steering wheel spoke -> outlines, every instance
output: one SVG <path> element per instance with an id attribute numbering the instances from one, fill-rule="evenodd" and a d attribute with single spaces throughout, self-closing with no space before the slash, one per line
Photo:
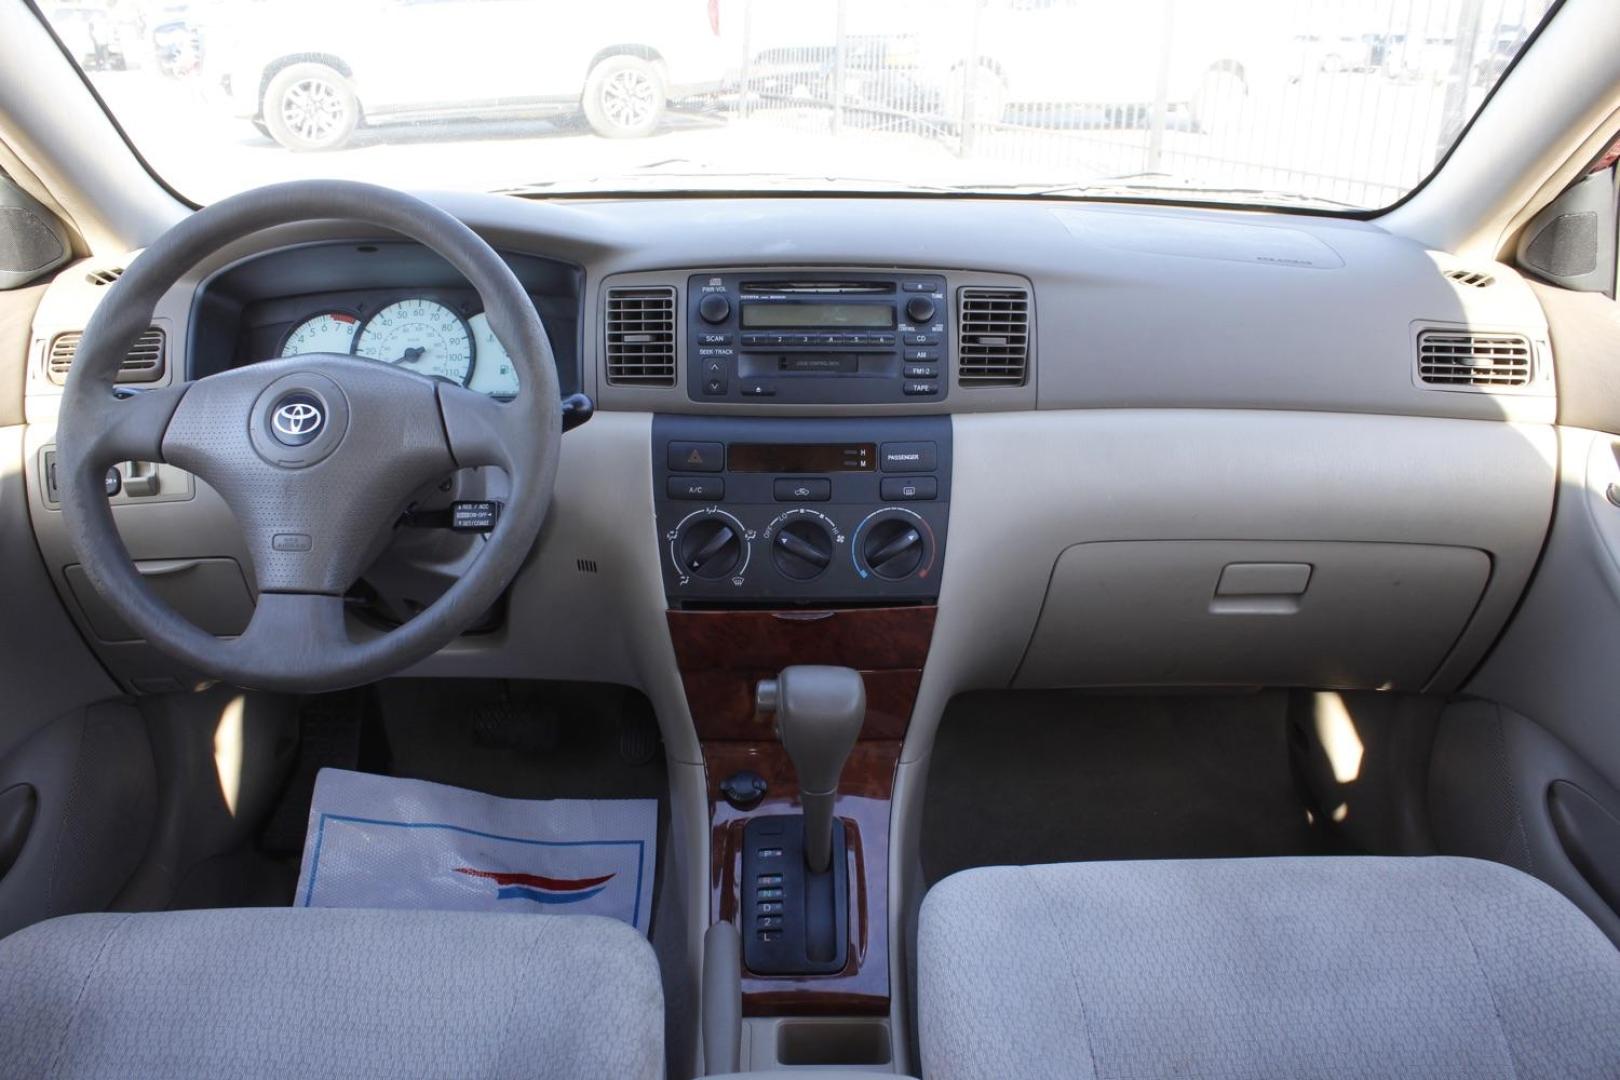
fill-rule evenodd
<path id="1" fill-rule="evenodd" d="M 511 448 L 517 442 L 511 429 L 521 421 L 521 410 L 513 405 L 502 403 L 483 394 L 460 387 L 442 383 L 437 386 L 438 403 L 449 451 L 457 466 L 464 468 L 495 466 L 512 473 L 515 463 Z"/>
<path id="2" fill-rule="evenodd" d="M 191 382 L 147 390 L 96 395 L 100 402 L 94 422 L 77 430 L 77 437 L 84 442 L 82 454 L 88 468 L 102 471 L 124 461 L 166 462 L 163 443 L 174 413 L 191 387 Z"/>
<path id="3" fill-rule="evenodd" d="M 250 662 L 255 657 L 269 653 L 278 654 L 276 662 L 293 670 L 316 668 L 330 663 L 332 656 L 353 644 L 345 627 L 344 601 L 341 596 L 317 593 L 288 592 L 284 593 L 261 593 L 251 621 L 229 647 Z"/>

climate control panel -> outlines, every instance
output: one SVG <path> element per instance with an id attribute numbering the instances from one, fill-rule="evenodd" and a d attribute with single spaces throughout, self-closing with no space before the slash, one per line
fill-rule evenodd
<path id="1" fill-rule="evenodd" d="M 858 603 L 937 599 L 949 511 L 951 432 L 949 417 L 911 417 L 863 420 L 657 416 L 653 426 L 653 466 L 658 525 L 667 594 L 671 604 Z"/>

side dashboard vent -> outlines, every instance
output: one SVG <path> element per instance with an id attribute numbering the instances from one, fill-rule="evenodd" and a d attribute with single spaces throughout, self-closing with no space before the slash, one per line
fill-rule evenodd
<path id="1" fill-rule="evenodd" d="M 1425 384 L 1455 388 L 1500 388 L 1523 387 L 1532 382 L 1533 348 L 1528 338 L 1523 335 L 1449 331 L 1429 329 L 1419 332 L 1417 347 L 1418 377 Z"/>
<path id="2" fill-rule="evenodd" d="M 1443 275 L 1453 282 L 1460 285 L 1477 288 L 1485 288 L 1494 284 L 1495 278 L 1490 274 L 1480 271 L 1459 268 L 1446 271 Z"/>
<path id="3" fill-rule="evenodd" d="M 163 376 L 165 368 L 165 336 L 163 330 L 154 326 L 139 336 L 121 365 L 115 381 L 121 383 L 141 383 L 158 381 Z M 51 341 L 47 356 L 47 375 L 51 382 L 64 385 L 83 335 L 77 331 L 60 334 Z"/>
<path id="4" fill-rule="evenodd" d="M 677 384 L 675 311 L 676 291 L 673 287 L 611 287 L 607 293 L 605 344 L 607 382 L 614 386 L 671 387 Z"/>
<path id="5" fill-rule="evenodd" d="M 115 267 L 97 269 L 86 273 L 85 278 L 88 284 L 100 287 L 109 286 L 118 280 L 124 271 L 122 267 Z"/>
<path id="6" fill-rule="evenodd" d="M 958 293 L 957 334 L 959 357 L 957 384 L 965 389 L 1022 386 L 1027 379 L 1030 330 L 1028 290 L 1016 288 L 984 287 L 962 287 Z"/>

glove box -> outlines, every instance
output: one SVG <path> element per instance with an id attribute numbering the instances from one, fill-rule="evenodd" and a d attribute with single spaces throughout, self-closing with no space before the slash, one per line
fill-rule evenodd
<path id="1" fill-rule="evenodd" d="M 1473 548 L 1392 543 L 1257 541 L 1134 541 L 1083 543 L 1066 548 L 1057 558 L 1039 619 L 1013 685 L 1020 688 L 1139 686 L 1288 686 L 1420 690 L 1434 674 L 1469 621 L 1491 574 L 1491 558 Z"/>

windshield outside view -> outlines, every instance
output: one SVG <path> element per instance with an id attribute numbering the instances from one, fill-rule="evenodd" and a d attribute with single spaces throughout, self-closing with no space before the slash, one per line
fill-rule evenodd
<path id="1" fill-rule="evenodd" d="M 565 4 L 545 0 L 112 0 L 41 7 L 44 15 L 150 165 L 184 196 L 203 202 L 277 179 L 338 176 L 422 189 L 585 191 L 990 191 L 1209 200 L 1348 209 L 1379 208 L 1400 199 L 1434 168 L 1547 11 L 1551 0 L 603 0 Z"/>

